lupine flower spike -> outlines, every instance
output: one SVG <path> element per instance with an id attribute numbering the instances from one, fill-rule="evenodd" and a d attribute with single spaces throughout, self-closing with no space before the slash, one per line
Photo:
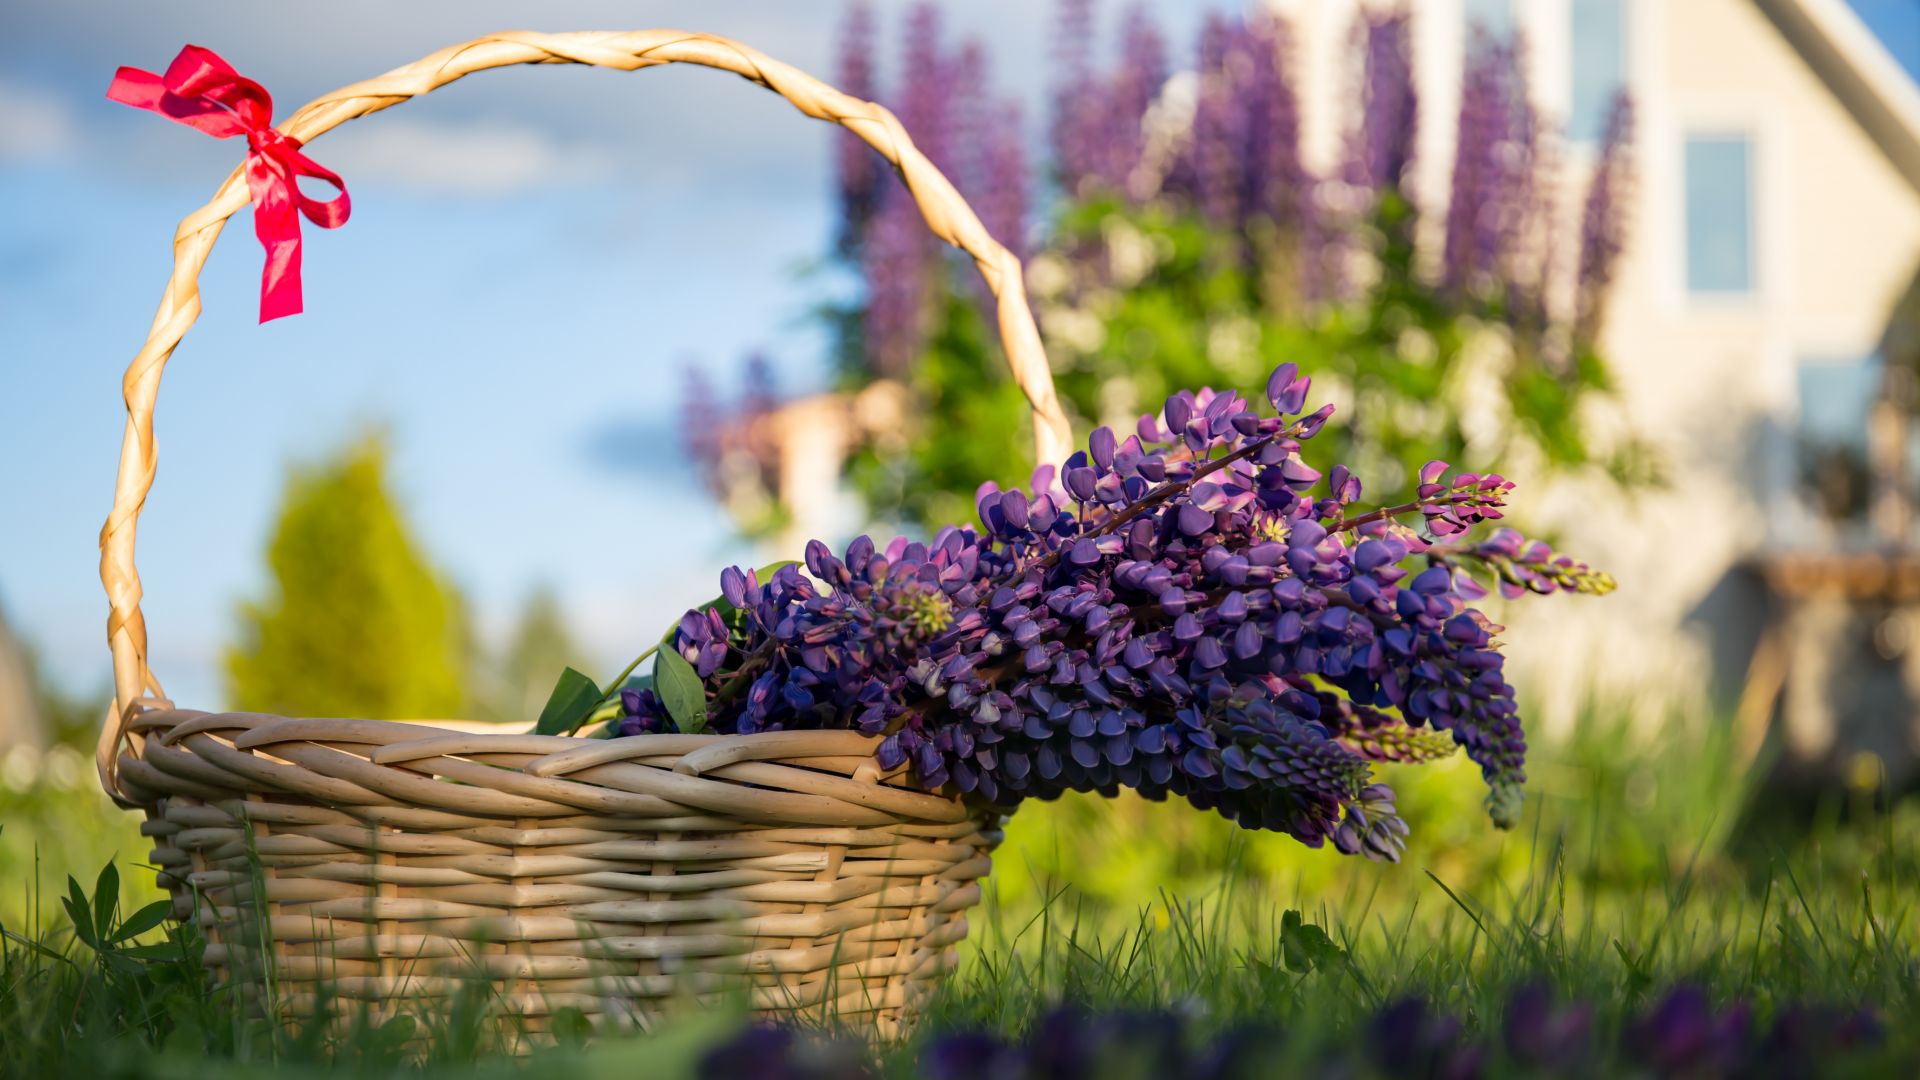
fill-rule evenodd
<path id="1" fill-rule="evenodd" d="M 1178 393 L 1123 438 L 1104 427 L 1058 469 L 1041 467 L 1025 490 L 980 489 L 978 527 L 947 527 L 925 542 L 898 538 L 881 548 L 862 536 L 837 554 L 820 542 L 766 579 L 732 568 L 721 578 L 727 609 L 688 612 L 670 641 L 704 681 L 711 730 L 746 733 L 788 728 L 849 727 L 880 736 L 879 763 L 998 806 L 1072 790 L 1177 795 L 1249 827 L 1283 831 L 1310 845 L 1394 860 L 1406 834 L 1390 789 L 1371 778 L 1372 761 L 1425 761 L 1458 745 L 1483 769 L 1494 823 L 1510 827 L 1520 811 L 1525 742 L 1491 619 L 1469 602 L 1487 594 L 1471 575 L 1482 570 L 1509 594 L 1608 591 L 1611 579 L 1506 529 L 1473 540 L 1475 527 L 1499 519 L 1512 483 L 1497 475 L 1453 474 L 1443 461 L 1422 468 L 1415 502 L 1362 510 L 1362 481 L 1338 465 L 1324 476 L 1302 460 L 1302 447 L 1328 423 L 1331 405 L 1308 411 L 1310 384 L 1290 363 L 1274 371 L 1265 391 L 1271 414 L 1230 392 Z M 625 731 L 658 730 L 666 717 L 658 698 L 629 695 Z"/>

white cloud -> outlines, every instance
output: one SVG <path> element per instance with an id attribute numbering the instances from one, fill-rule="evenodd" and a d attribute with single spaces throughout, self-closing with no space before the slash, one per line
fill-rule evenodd
<path id="1" fill-rule="evenodd" d="M 564 144 L 539 129 L 482 123 L 454 126 L 375 116 L 345 126 L 317 140 L 310 156 L 353 184 L 390 184 L 418 190 L 462 195 L 491 196 L 541 187 L 589 183 L 611 173 L 614 159 L 602 148 Z"/>
<path id="2" fill-rule="evenodd" d="M 56 160 L 65 156 L 75 143 L 76 127 L 72 112 L 64 101 L 39 90 L 0 80 L 0 164 Z"/>

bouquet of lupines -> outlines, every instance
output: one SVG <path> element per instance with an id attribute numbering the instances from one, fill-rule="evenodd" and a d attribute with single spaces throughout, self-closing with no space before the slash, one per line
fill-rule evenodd
<path id="1" fill-rule="evenodd" d="M 1104 427 L 1059 468 L 1040 467 L 1027 490 L 979 490 L 979 527 L 946 527 L 928 541 L 856 539 L 839 555 L 815 540 L 801 565 L 722 572 L 722 597 L 685 615 L 662 643 L 653 674 L 603 698 L 596 689 L 579 699 L 618 736 L 691 729 L 730 733 L 841 726 L 881 736 L 876 757 L 883 768 L 909 767 L 916 782 L 1002 806 L 1071 790 L 1176 795 L 1248 827 L 1283 831 L 1310 845 L 1395 860 L 1407 834 L 1390 789 L 1371 780 L 1371 762 L 1432 760 L 1460 746 L 1484 771 L 1493 822 L 1510 827 L 1520 811 L 1525 740 L 1489 618 L 1469 604 L 1487 594 L 1472 573 L 1491 577 L 1504 594 L 1610 591 L 1611 579 L 1504 528 L 1474 540 L 1473 527 L 1498 518 L 1511 483 L 1497 475 L 1450 474 L 1442 461 L 1421 469 L 1417 502 L 1362 510 L 1360 480 L 1338 465 L 1326 477 L 1303 463 L 1300 448 L 1325 426 L 1333 407 L 1305 412 L 1309 383 L 1290 363 L 1271 374 L 1268 416 L 1234 393 L 1180 392 L 1123 440 Z"/>

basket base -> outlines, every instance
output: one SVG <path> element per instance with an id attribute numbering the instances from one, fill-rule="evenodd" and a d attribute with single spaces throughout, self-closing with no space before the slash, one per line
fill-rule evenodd
<path id="1" fill-rule="evenodd" d="M 542 1041 L 557 1021 L 603 1027 L 641 1026 L 680 1003 L 730 1003 L 769 1019 L 828 1020 L 891 1034 L 952 965 L 999 835 L 998 817 L 878 779 L 867 760 L 840 753 L 751 760 L 751 746 L 701 744 L 727 762 L 705 776 L 672 770 L 695 755 L 676 746 L 613 746 L 649 740 L 556 740 L 601 758 L 625 749 L 621 763 L 586 766 L 565 779 L 540 776 L 539 755 L 506 752 L 406 759 L 404 770 L 379 759 L 406 757 L 401 737 L 374 747 L 331 741 L 255 750 L 246 738 L 217 738 L 199 721 L 182 738 L 145 740 L 144 754 L 120 758 L 122 783 L 145 799 L 153 859 L 179 919 L 192 921 L 205 937 L 205 962 L 218 981 L 240 988 L 255 1007 L 294 1024 L 321 1015 L 355 1023 L 408 1014 L 436 1023 L 463 1010 L 485 1009 L 516 1042 Z M 755 820 L 697 805 L 667 803 L 650 791 L 666 776 L 737 791 L 790 817 L 814 804 L 767 804 L 772 779 L 811 795 L 856 784 L 874 803 L 939 809 L 920 818 L 853 802 L 821 807 L 833 824 Z M 270 777 L 324 761 L 347 786 L 377 794 L 388 771 L 428 788 L 442 806 L 315 798 L 305 793 L 222 787 L 242 768 Z M 483 789 L 444 780 L 479 761 L 497 783 L 590 802 L 596 790 L 649 800 L 641 813 L 598 813 L 514 793 L 514 810 L 555 810 L 501 817 L 458 806 Z M 435 736 L 483 743 L 528 736 Z M 680 797 L 712 802 L 705 790 L 689 788 Z"/>

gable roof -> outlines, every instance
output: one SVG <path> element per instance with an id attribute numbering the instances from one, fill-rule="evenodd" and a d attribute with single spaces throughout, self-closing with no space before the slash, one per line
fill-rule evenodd
<path id="1" fill-rule="evenodd" d="M 1920 191 L 1920 87 L 1844 0 L 1754 0 L 1757 5 L 1855 118 L 1912 186 Z"/>

